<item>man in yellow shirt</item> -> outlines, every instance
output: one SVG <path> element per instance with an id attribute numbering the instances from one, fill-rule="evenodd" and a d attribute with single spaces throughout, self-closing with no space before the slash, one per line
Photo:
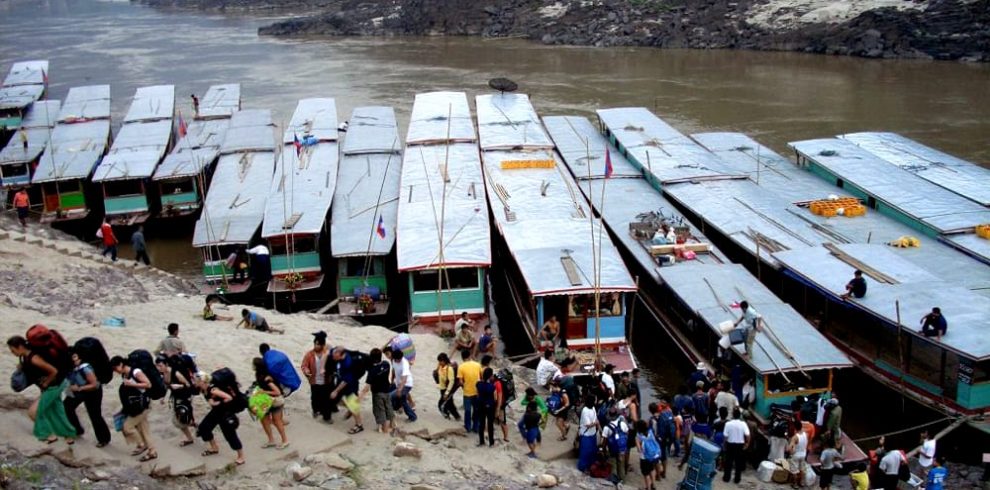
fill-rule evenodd
<path id="1" fill-rule="evenodd" d="M 463 389 L 464 427 L 469 432 L 477 432 L 479 429 L 479 421 L 474 416 L 475 403 L 478 395 L 477 384 L 481 377 L 482 369 L 480 363 L 472 359 L 470 350 L 461 350 L 462 362 L 457 371 L 457 377 Z"/>

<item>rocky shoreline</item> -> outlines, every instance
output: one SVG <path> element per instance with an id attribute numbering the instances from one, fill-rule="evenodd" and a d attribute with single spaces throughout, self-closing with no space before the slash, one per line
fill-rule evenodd
<path id="1" fill-rule="evenodd" d="M 258 34 L 273 36 L 312 36 L 467 35 L 494 38 L 519 37 L 550 45 L 645 46 L 664 48 L 735 49 L 790 51 L 875 58 L 891 58 L 990 61 L 990 0 L 880 0 L 853 2 L 830 2 L 818 0 L 669 0 L 562 0 L 554 2 L 535 0 L 492 0 L 488 2 L 466 2 L 454 0 L 169 0 L 143 0 L 152 6 L 178 6 L 208 9 L 273 10 L 298 12 L 298 16 L 260 28 Z"/>

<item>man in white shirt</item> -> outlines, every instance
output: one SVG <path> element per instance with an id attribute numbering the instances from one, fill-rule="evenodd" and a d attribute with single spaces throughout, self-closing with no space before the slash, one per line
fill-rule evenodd
<path id="1" fill-rule="evenodd" d="M 879 464 L 879 469 L 882 474 L 881 487 L 885 490 L 896 490 L 899 481 L 898 476 L 900 466 L 902 463 L 902 453 L 898 450 L 891 450 L 884 455 Z"/>
<path id="2" fill-rule="evenodd" d="M 475 324 L 474 320 L 470 319 L 467 312 L 462 312 L 461 316 L 455 323 L 454 328 L 454 332 L 459 332 L 463 325 L 466 325 L 473 329 Z"/>
<path id="3" fill-rule="evenodd" d="M 735 468 L 734 483 L 738 484 L 741 480 L 741 476 L 746 464 L 744 453 L 749 444 L 751 439 L 749 426 L 742 419 L 740 408 L 736 408 L 732 414 L 734 418 L 726 423 L 723 432 L 725 437 L 726 451 L 726 458 L 724 462 L 724 467 L 723 482 L 729 482 L 732 477 L 732 469 Z"/>
<path id="4" fill-rule="evenodd" d="M 601 379 L 603 384 L 608 392 L 607 394 L 607 398 L 611 399 L 615 392 L 615 383 L 612 375 L 615 366 L 611 364 L 607 364 L 604 369 Z"/>
<path id="5" fill-rule="evenodd" d="M 409 364 L 404 355 L 401 349 L 393 348 L 391 355 L 392 363 L 392 370 L 393 382 L 396 388 L 392 396 L 392 404 L 395 409 L 401 405 L 410 422 L 415 422 L 418 418 L 410 402 L 409 394 L 413 386 L 413 376 Z"/>
<path id="6" fill-rule="evenodd" d="M 925 473 L 930 469 L 934 461 L 936 450 L 936 441 L 933 436 L 930 435 L 928 431 L 922 431 L 921 436 L 922 443 L 921 448 L 918 454 L 918 460 L 920 465 Z"/>
<path id="7" fill-rule="evenodd" d="M 719 382 L 718 384 L 719 390 L 715 398 L 714 402 L 717 408 L 725 407 L 729 413 L 733 413 L 735 409 L 739 407 L 739 402 L 736 396 L 730 391 L 728 389 L 727 383 Z"/>
<path id="8" fill-rule="evenodd" d="M 748 358 L 752 356 L 752 346 L 755 339 L 756 332 L 762 330 L 762 315 L 756 311 L 753 307 L 749 305 L 747 301 L 742 301 L 739 305 L 743 313 L 741 317 L 735 322 L 734 327 L 742 323 L 744 328 L 746 328 L 745 347 L 745 354 Z"/>
<path id="9" fill-rule="evenodd" d="M 602 438 L 603 444 L 607 450 L 613 469 L 613 476 L 617 478 L 616 482 L 623 482 L 626 476 L 627 455 L 629 450 L 628 444 L 629 438 L 629 427 L 624 418 L 620 415 L 619 410 L 614 407 L 609 409 L 608 416 L 610 421 L 606 426 L 602 428 Z M 620 439 L 624 439 L 624 442 L 620 443 Z"/>
<path id="10" fill-rule="evenodd" d="M 554 378 L 561 375 L 561 371 L 553 361 L 553 353 L 552 349 L 547 349 L 540 360 L 536 370 L 536 385 L 543 387 L 547 387 Z"/>

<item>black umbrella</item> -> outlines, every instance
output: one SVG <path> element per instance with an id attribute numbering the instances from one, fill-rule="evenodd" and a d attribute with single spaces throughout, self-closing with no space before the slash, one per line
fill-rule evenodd
<path id="1" fill-rule="evenodd" d="M 518 88 L 518 84 L 515 82 L 506 78 L 495 78 L 488 81 L 490 87 L 503 93 L 508 92 L 515 92 Z"/>

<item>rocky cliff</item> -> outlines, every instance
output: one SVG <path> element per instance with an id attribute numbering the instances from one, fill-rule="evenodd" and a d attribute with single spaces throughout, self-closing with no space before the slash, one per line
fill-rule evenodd
<path id="1" fill-rule="evenodd" d="M 286 8 L 314 12 L 261 28 L 259 34 L 277 36 L 322 35 L 477 35 L 489 37 L 521 37 L 548 44 L 611 46 L 649 46 L 674 48 L 783 50 L 880 58 L 912 58 L 981 61 L 990 61 L 990 0 L 565 0 L 553 1 L 527 0 L 287 0 L 146 0 L 153 4 L 182 4 L 210 8 Z"/>

